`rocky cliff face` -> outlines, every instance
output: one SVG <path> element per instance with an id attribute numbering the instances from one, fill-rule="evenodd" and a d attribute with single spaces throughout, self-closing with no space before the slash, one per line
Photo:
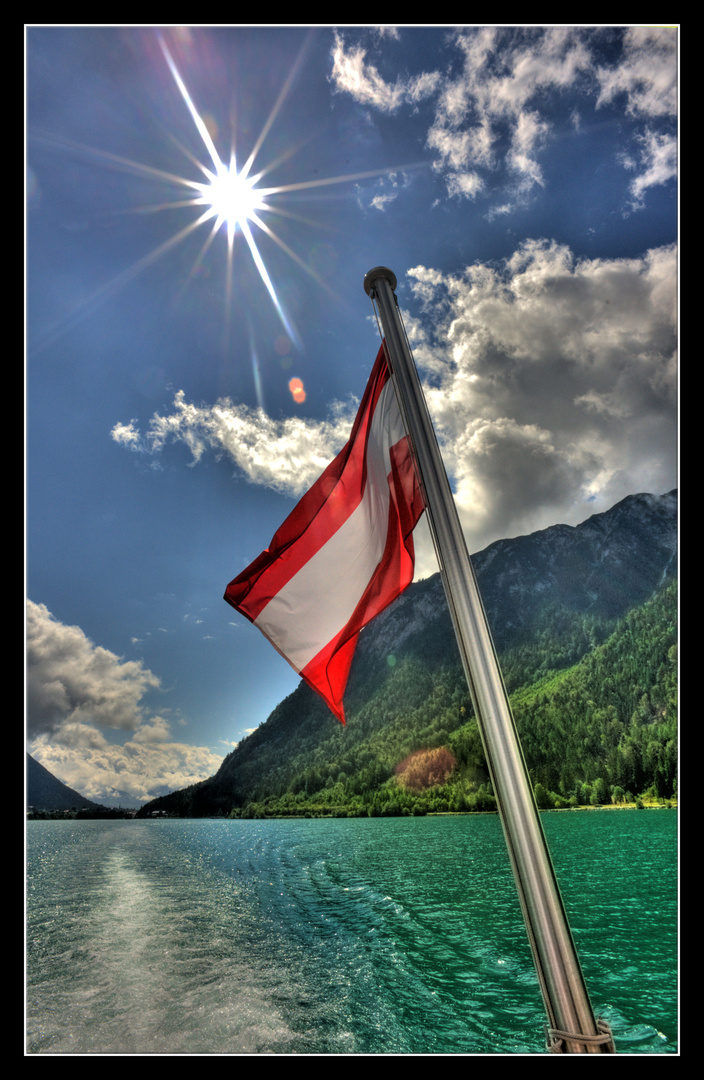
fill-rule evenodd
<path id="1" fill-rule="evenodd" d="M 639 494 L 627 497 L 605 513 L 595 515 L 577 526 L 556 525 L 523 537 L 497 541 L 471 558 L 494 639 L 499 652 L 519 642 L 546 612 L 559 609 L 592 614 L 599 619 L 616 620 L 632 607 L 645 601 L 668 576 L 677 573 L 677 491 L 663 495 Z M 393 653 L 414 637 L 445 633 L 444 624 L 449 622 L 441 579 L 439 575 L 412 586 L 363 633 L 360 655 Z"/>

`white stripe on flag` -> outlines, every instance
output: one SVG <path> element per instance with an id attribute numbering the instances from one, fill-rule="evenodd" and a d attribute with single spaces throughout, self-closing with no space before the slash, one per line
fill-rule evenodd
<path id="1" fill-rule="evenodd" d="M 371 425 L 366 455 L 367 479 L 362 499 L 354 511 L 337 531 L 279 591 L 259 614 L 254 623 L 276 646 L 299 672 L 347 625 L 360 601 L 383 555 L 387 539 L 390 492 L 388 477 L 391 471 L 390 449 L 406 435 L 390 380 L 381 392 Z"/>

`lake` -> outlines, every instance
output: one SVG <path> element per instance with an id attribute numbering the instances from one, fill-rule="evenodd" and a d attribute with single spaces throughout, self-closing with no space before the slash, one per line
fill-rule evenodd
<path id="1" fill-rule="evenodd" d="M 498 815 L 466 815 L 445 817 L 287 820 L 192 820 L 28 821 L 27 826 L 27 1052 L 33 1054 L 544 1054 L 544 1012 Z M 595 1014 L 609 1021 L 620 1054 L 677 1053 L 677 810 L 551 812 L 541 816 Z"/>

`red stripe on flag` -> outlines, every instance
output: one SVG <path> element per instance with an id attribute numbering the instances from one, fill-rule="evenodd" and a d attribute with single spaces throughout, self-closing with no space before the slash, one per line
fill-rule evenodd
<path id="1" fill-rule="evenodd" d="M 382 345 L 377 357 L 347 444 L 298 503 L 273 537 L 268 548 L 228 585 L 224 598 L 253 622 L 267 604 L 325 542 L 333 535 L 356 508 L 362 497 L 366 479 L 366 456 L 369 431 L 378 399 L 390 376 Z"/>
<path id="2" fill-rule="evenodd" d="M 290 513 L 266 550 L 226 588 L 225 599 L 256 625 L 344 724 L 343 696 L 360 630 L 395 599 L 413 579 L 414 557 L 412 533 L 423 509 L 411 456 L 391 387 L 381 398 L 390 376 L 381 346 L 347 445 Z"/>

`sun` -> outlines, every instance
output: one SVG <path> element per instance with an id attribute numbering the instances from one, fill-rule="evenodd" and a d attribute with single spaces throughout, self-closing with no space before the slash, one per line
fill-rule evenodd
<path id="1" fill-rule="evenodd" d="M 216 218 L 215 228 L 219 229 L 224 223 L 229 233 L 234 231 L 238 225 L 242 228 L 249 221 L 254 219 L 257 211 L 268 209 L 266 202 L 256 188 L 257 177 L 249 177 L 237 170 L 234 158 L 229 166 L 221 165 L 209 182 L 202 185 L 202 195 L 195 203 L 202 203 L 209 208 L 209 216 Z"/>
<path id="2" fill-rule="evenodd" d="M 79 152 L 112 168 L 134 174 L 179 192 L 179 197 L 133 208 L 135 213 L 174 211 L 193 208 L 196 212 L 193 218 L 156 247 L 82 301 L 78 310 L 67 313 L 36 347 L 43 347 L 72 324 L 203 226 L 207 227 L 205 238 L 195 259 L 189 280 L 196 274 L 216 236 L 224 232 L 227 243 L 225 286 L 225 317 L 228 322 L 232 296 L 236 235 L 241 235 L 283 327 L 293 344 L 300 345 L 296 329 L 286 311 L 268 271 L 257 241 L 257 234 L 262 234 L 282 250 L 325 291 L 333 293 L 330 283 L 319 276 L 276 232 L 270 215 L 293 216 L 280 203 L 291 192 L 349 183 L 398 171 L 418 168 L 421 163 L 381 168 L 362 172 L 275 186 L 263 186 L 262 181 L 272 170 L 275 163 L 255 167 L 267 136 L 291 88 L 302 54 L 290 73 L 244 165 L 239 169 L 232 147 L 228 161 L 221 158 L 205 121 L 195 104 L 162 34 L 159 30 L 157 38 L 162 55 L 199 134 L 206 154 L 204 159 L 190 151 L 171 132 L 170 137 L 201 175 L 197 180 L 84 145 L 42 137 L 39 141 L 73 153 Z"/>
<path id="3" fill-rule="evenodd" d="M 256 185 L 262 174 L 251 176 L 250 172 L 254 159 L 254 152 L 249 158 L 243 169 L 238 171 L 234 151 L 231 155 L 229 165 L 222 160 L 216 148 L 205 121 L 198 111 L 163 38 L 159 34 L 159 43 L 168 67 L 191 115 L 212 163 L 212 169 L 194 158 L 194 162 L 206 178 L 205 182 L 188 181 L 180 178 L 180 184 L 199 192 L 191 201 L 194 206 L 203 205 L 207 208 L 196 224 L 215 218 L 213 234 L 225 224 L 230 242 L 238 225 L 244 232 L 249 221 L 257 220 L 256 211 L 269 208 L 261 192 L 257 192 Z"/>

